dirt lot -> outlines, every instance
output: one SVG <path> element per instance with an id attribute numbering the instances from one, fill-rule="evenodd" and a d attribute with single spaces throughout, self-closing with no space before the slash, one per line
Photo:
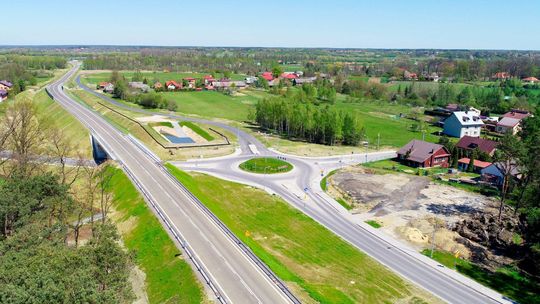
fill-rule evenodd
<path id="1" fill-rule="evenodd" d="M 383 225 L 380 229 L 395 237 L 406 241 L 420 250 L 429 247 L 435 229 L 435 244 L 440 249 L 453 252 L 459 250 L 464 257 L 468 257 L 470 253 L 466 247 L 455 241 L 458 237 L 457 233 L 449 229 L 459 221 L 477 211 L 482 210 L 494 203 L 490 198 L 451 187 L 434 183 L 429 178 L 425 177 L 403 174 L 372 174 L 361 167 L 351 167 L 338 172 L 330 178 L 329 193 L 335 197 L 341 196 L 354 205 L 351 212 L 363 220 L 374 220 Z"/>

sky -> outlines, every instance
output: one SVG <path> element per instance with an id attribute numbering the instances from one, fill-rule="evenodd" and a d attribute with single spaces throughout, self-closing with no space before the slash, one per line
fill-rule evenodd
<path id="1" fill-rule="evenodd" d="M 164 46 L 242 46 L 265 47 L 321 47 L 344 48 L 408 48 L 540 50 L 540 0 L 522 0 L 518 1 L 500 0 L 485 1 L 481 0 L 341 0 L 326 1 L 312 0 L 276 0 L 268 1 L 220 0 L 171 0 L 167 1 L 113 0 L 70 1 L 60 0 L 0 0 L 0 25 L 3 30 L 0 36 L 0 45 L 141 45 Z"/>

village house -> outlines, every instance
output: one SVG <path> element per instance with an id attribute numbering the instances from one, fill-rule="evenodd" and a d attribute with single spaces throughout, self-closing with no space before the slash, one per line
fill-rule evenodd
<path id="1" fill-rule="evenodd" d="M 448 167 L 451 154 L 449 152 L 444 146 L 415 139 L 404 146 L 397 152 L 398 158 L 401 162 L 409 166 L 425 168 L 432 167 Z"/>
<path id="2" fill-rule="evenodd" d="M 412 73 L 406 70 L 404 70 L 403 75 L 404 79 L 407 80 L 418 80 L 418 75 L 416 73 Z"/>
<path id="3" fill-rule="evenodd" d="M 426 80 L 436 82 L 438 82 L 440 78 L 438 74 L 434 72 L 430 74 L 426 77 Z"/>
<path id="4" fill-rule="evenodd" d="M 478 173 L 480 173 L 482 169 L 484 169 L 491 165 L 493 163 L 477 160 L 475 159 L 473 162 L 473 172 Z M 470 164 L 470 159 L 468 158 L 462 158 L 458 160 L 458 170 L 463 171 L 467 171 Z"/>
<path id="5" fill-rule="evenodd" d="M 183 81 L 187 83 L 186 88 L 190 89 L 194 89 L 196 86 L 196 79 L 192 77 L 185 77 L 187 78 L 183 78 Z"/>
<path id="6" fill-rule="evenodd" d="M 13 85 L 10 81 L 4 80 L 0 80 L 0 90 L 3 90 L 8 91 L 12 89 Z"/>
<path id="7" fill-rule="evenodd" d="M 540 82 L 540 80 L 535 77 L 528 77 L 523 79 L 522 78 L 522 82 L 524 82 L 526 84 L 535 84 Z"/>
<path id="8" fill-rule="evenodd" d="M 166 82 L 166 86 L 167 90 L 168 90 L 172 91 L 177 90 L 182 88 L 182 85 L 179 83 L 173 80 L 170 80 Z"/>
<path id="9" fill-rule="evenodd" d="M 248 86 L 247 85 L 245 81 L 214 81 L 212 84 L 213 88 L 216 89 L 232 88 L 241 89 L 242 89 Z"/>
<path id="10" fill-rule="evenodd" d="M 204 76 L 203 77 L 204 85 L 207 86 L 207 85 L 211 85 L 212 83 L 213 82 L 217 80 L 211 75 L 206 75 Z"/>
<path id="11" fill-rule="evenodd" d="M 505 72 L 497 72 L 491 77 L 495 80 L 506 80 L 511 78 L 511 75 L 509 73 Z"/>
<path id="12" fill-rule="evenodd" d="M 110 84 L 112 83 L 108 82 L 104 81 L 106 82 L 99 82 L 98 87 L 98 89 L 104 90 L 103 89 Z"/>
<path id="13" fill-rule="evenodd" d="M 257 82 L 258 78 L 253 76 L 247 76 L 245 79 L 246 84 L 253 84 Z"/>
<path id="14" fill-rule="evenodd" d="M 513 110 L 504 114 L 501 119 L 497 122 L 495 131 L 502 134 L 509 132 L 513 135 L 517 134 L 521 129 L 522 121 L 532 115 L 528 111 L 513 109 Z"/>
<path id="15" fill-rule="evenodd" d="M 265 79 L 270 82 L 271 81 L 274 79 L 273 74 L 270 72 L 263 72 L 261 75 L 261 77 Z"/>
<path id="16" fill-rule="evenodd" d="M 108 83 L 107 85 L 103 87 L 103 92 L 107 93 L 112 94 L 114 90 L 114 85 L 112 83 Z"/>
<path id="17" fill-rule="evenodd" d="M 459 111 L 451 113 L 453 114 L 444 121 L 444 126 L 443 133 L 447 135 L 460 138 L 466 136 L 479 137 L 481 133 L 481 129 L 484 124 L 480 118 L 475 112 L 469 111 Z"/>
<path id="18" fill-rule="evenodd" d="M 156 90 L 161 90 L 163 88 L 163 84 L 162 83 L 158 81 L 159 82 L 154 83 L 153 87 L 155 91 Z"/>
<path id="19" fill-rule="evenodd" d="M 292 72 L 286 72 L 282 73 L 280 77 L 284 79 L 288 79 L 291 80 L 299 78 L 299 77 L 296 73 Z"/>
<path id="20" fill-rule="evenodd" d="M 0 101 L 3 101 L 7 99 L 8 95 L 8 94 L 7 90 L 0 89 Z"/>
<path id="21" fill-rule="evenodd" d="M 315 82 L 317 78 L 315 77 L 307 77 L 303 78 L 298 78 L 293 80 L 293 84 L 294 86 L 298 85 L 307 84 Z"/>
<path id="22" fill-rule="evenodd" d="M 129 82 L 128 85 L 128 87 L 135 90 L 139 90 L 142 92 L 148 92 L 150 88 L 147 84 L 145 84 L 142 82 Z"/>
<path id="23" fill-rule="evenodd" d="M 479 137 L 474 137 L 466 135 L 464 136 L 457 142 L 456 147 L 464 152 L 468 155 L 472 150 L 477 149 L 486 154 L 490 156 L 493 156 L 497 146 L 499 143 L 491 140 L 483 139 Z"/>
<path id="24" fill-rule="evenodd" d="M 505 171 L 509 168 L 510 175 L 513 179 L 517 180 L 521 179 L 521 174 L 517 165 L 515 162 L 511 162 L 507 163 L 498 162 L 490 165 L 480 171 L 482 181 L 490 183 L 497 186 L 502 186 L 505 176 Z"/>

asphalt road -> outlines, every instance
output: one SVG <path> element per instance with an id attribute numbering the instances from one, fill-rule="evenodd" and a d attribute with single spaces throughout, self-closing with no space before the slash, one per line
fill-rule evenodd
<path id="1" fill-rule="evenodd" d="M 128 174 L 148 199 L 156 204 L 160 214 L 165 217 L 170 229 L 183 238 L 187 243 L 197 262 L 203 269 L 203 277 L 208 277 L 219 299 L 228 303 L 290 303 L 291 299 L 283 290 L 279 288 L 278 283 L 262 271 L 260 267 L 242 250 L 238 243 L 231 239 L 224 231 L 196 202 L 194 198 L 184 189 L 159 165 L 124 135 L 114 128 L 98 114 L 67 96 L 63 91 L 62 85 L 78 70 L 79 66 L 77 65 L 63 77 L 48 87 L 49 94 L 87 127 L 88 127 L 114 159 L 121 163 Z"/>
<path id="2" fill-rule="evenodd" d="M 318 158 L 308 158 L 281 154 L 267 148 L 253 136 L 243 131 L 219 122 L 173 114 L 163 114 L 168 117 L 213 125 L 229 130 L 239 137 L 241 152 L 235 156 L 185 162 L 175 162 L 174 164 L 185 170 L 204 172 L 221 178 L 256 186 L 279 195 L 288 202 L 356 247 L 399 274 L 447 302 L 452 303 L 512 303 L 507 299 L 498 293 L 455 272 L 442 267 L 435 262 L 410 249 L 383 237 L 371 229 L 352 220 L 349 214 L 320 189 L 321 171 L 326 174 L 332 170 L 346 165 L 392 157 L 393 153 L 359 154 Z M 286 174 L 270 175 L 260 175 L 243 172 L 238 169 L 238 164 L 254 156 L 248 145 L 254 145 L 261 156 L 283 156 L 294 165 L 294 170 Z M 106 101 L 126 109 L 150 115 L 157 113 L 124 104 L 98 93 L 82 84 L 78 78 L 76 79 L 80 87 Z"/>

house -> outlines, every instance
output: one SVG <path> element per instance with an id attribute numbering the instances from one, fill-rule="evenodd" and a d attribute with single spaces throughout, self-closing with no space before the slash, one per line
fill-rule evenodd
<path id="1" fill-rule="evenodd" d="M 142 82 L 129 82 L 128 85 L 129 88 L 142 91 L 143 92 L 148 92 L 150 88 L 147 84 L 145 84 Z"/>
<path id="2" fill-rule="evenodd" d="M 506 80 L 512 77 L 511 76 L 509 73 L 505 72 L 498 72 L 494 74 L 492 78 L 495 80 Z"/>
<path id="3" fill-rule="evenodd" d="M 503 117 L 515 118 L 521 120 L 522 120 L 530 116 L 532 114 L 525 110 L 513 109 L 511 111 L 504 114 Z"/>
<path id="4" fill-rule="evenodd" d="M 496 129 L 495 131 L 502 134 L 509 132 L 513 135 L 517 134 L 520 130 L 520 124 L 521 120 L 516 118 L 507 117 L 503 117 L 496 125 Z"/>
<path id="5" fill-rule="evenodd" d="M 211 83 L 215 81 L 215 78 L 211 75 L 206 75 L 204 76 L 203 77 L 204 85 L 206 86 L 211 84 Z"/>
<path id="6" fill-rule="evenodd" d="M 444 167 L 448 167 L 449 165 L 450 153 L 444 146 L 415 139 L 411 141 L 400 149 L 397 153 L 399 160 L 407 165 L 414 167 L 420 167 L 424 168 L 437 166 Z"/>
<path id="7" fill-rule="evenodd" d="M 253 84 L 257 82 L 258 80 L 258 78 L 253 76 L 247 76 L 245 79 L 246 84 Z"/>
<path id="8" fill-rule="evenodd" d="M 284 79 L 287 79 L 292 80 L 298 78 L 299 78 L 298 75 L 293 72 L 286 72 L 282 73 L 280 77 Z"/>
<path id="9" fill-rule="evenodd" d="M 293 79 L 293 84 L 294 86 L 299 85 L 305 84 L 312 83 L 318 78 L 315 77 L 307 77 L 303 78 L 299 78 Z"/>
<path id="10" fill-rule="evenodd" d="M 430 74 L 426 77 L 426 80 L 436 82 L 438 82 L 440 78 L 438 74 L 434 72 Z"/>
<path id="11" fill-rule="evenodd" d="M 261 75 L 261 77 L 265 79 L 270 82 L 271 81 L 274 79 L 273 74 L 270 72 L 263 72 Z"/>
<path id="12" fill-rule="evenodd" d="M 487 155 L 493 156 L 497 146 L 499 143 L 491 140 L 483 139 L 479 137 L 474 137 L 466 135 L 464 136 L 457 142 L 456 147 L 464 151 L 468 152 L 477 149 L 484 153 L 489 154 Z"/>
<path id="13" fill-rule="evenodd" d="M 7 90 L 0 89 L 0 101 L 3 101 L 7 99 L 8 95 L 8 94 Z"/>
<path id="14" fill-rule="evenodd" d="M 412 73 L 406 70 L 404 70 L 403 75 L 404 79 L 407 80 L 418 80 L 418 75 L 416 73 Z"/>
<path id="15" fill-rule="evenodd" d="M 482 169 L 484 169 L 491 165 L 493 163 L 477 160 L 475 159 L 473 162 L 473 172 L 480 173 Z M 470 159 L 468 158 L 462 158 L 458 160 L 458 170 L 463 171 L 467 171 L 468 168 L 470 164 Z"/>
<path id="16" fill-rule="evenodd" d="M 173 80 L 170 80 L 166 82 L 166 88 L 171 91 L 181 89 L 182 87 L 183 86 L 179 83 Z"/>
<path id="17" fill-rule="evenodd" d="M 98 88 L 102 90 L 107 86 L 112 83 L 108 82 L 101 82 L 98 84 Z"/>
<path id="18" fill-rule="evenodd" d="M 504 174 L 507 169 L 510 169 L 510 175 L 515 179 L 521 179 L 521 174 L 517 165 L 515 162 L 508 162 L 506 166 L 503 162 L 494 163 L 480 171 L 481 176 L 481 180 L 498 186 L 502 186 L 504 179 Z"/>
<path id="19" fill-rule="evenodd" d="M 216 81 L 212 83 L 213 88 L 215 89 L 234 88 L 241 89 L 247 87 L 247 85 L 245 81 Z"/>
<path id="20" fill-rule="evenodd" d="M 112 94 L 114 90 L 114 85 L 112 83 L 109 83 L 103 88 L 103 92 Z"/>
<path id="21" fill-rule="evenodd" d="M 163 84 L 162 83 L 158 81 L 159 82 L 154 83 L 153 87 L 155 91 L 156 90 L 161 90 L 163 88 Z"/>
<path id="22" fill-rule="evenodd" d="M 6 80 L 0 80 L 0 90 L 4 90 L 7 91 L 11 90 L 12 86 L 13 88 L 13 83 L 10 82 Z"/>
<path id="23" fill-rule="evenodd" d="M 187 78 L 183 78 L 183 82 L 184 80 L 187 84 L 187 88 L 192 89 L 196 87 L 196 79 L 192 77 L 185 77 Z"/>
<path id="24" fill-rule="evenodd" d="M 540 82 L 540 80 L 535 77 L 529 77 L 522 79 L 523 82 L 527 84 L 535 84 Z"/>
<path id="25" fill-rule="evenodd" d="M 449 104 L 444 108 L 447 110 L 453 112 L 460 111 L 460 106 L 458 104 L 452 103 L 450 104 Z"/>
<path id="26" fill-rule="evenodd" d="M 444 128 L 443 133 L 447 135 L 460 138 L 465 136 L 480 137 L 481 129 L 484 124 L 480 118 L 476 113 L 469 111 L 459 111 L 451 113 L 453 114 L 444 120 Z"/>

